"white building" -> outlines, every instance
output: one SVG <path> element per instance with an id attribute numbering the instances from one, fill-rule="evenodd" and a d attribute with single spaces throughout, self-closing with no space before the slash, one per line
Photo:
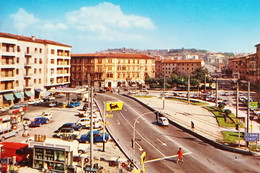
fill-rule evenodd
<path id="1" fill-rule="evenodd" d="M 45 96 L 48 90 L 54 87 L 60 87 L 68 85 L 70 82 L 70 60 L 71 46 L 48 40 L 37 39 L 33 36 L 31 37 L 27 37 L 6 33 L 0 32 L 0 102 L 0 106 L 8 106 L 17 102 Z"/>

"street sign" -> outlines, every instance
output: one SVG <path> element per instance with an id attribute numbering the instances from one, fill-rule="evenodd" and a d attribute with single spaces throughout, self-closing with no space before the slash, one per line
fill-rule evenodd
<path id="1" fill-rule="evenodd" d="M 245 141 L 258 141 L 259 139 L 259 133 L 247 133 L 245 137 Z"/>
<path id="2" fill-rule="evenodd" d="M 253 110 L 258 108 L 258 102 L 250 102 L 250 109 Z"/>

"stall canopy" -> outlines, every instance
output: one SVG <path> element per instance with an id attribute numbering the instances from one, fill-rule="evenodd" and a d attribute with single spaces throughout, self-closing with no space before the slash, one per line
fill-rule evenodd
<path id="1" fill-rule="evenodd" d="M 35 91 L 39 92 L 43 91 L 40 89 L 35 89 Z"/>
<path id="2" fill-rule="evenodd" d="M 7 100 L 14 100 L 14 98 L 13 94 L 9 93 L 11 94 L 4 94 L 4 98 Z"/>
<path id="3" fill-rule="evenodd" d="M 17 99 L 19 99 L 24 97 L 24 96 L 22 92 L 17 92 L 15 93 L 14 94 Z"/>
<path id="4" fill-rule="evenodd" d="M 25 95 L 28 97 L 32 96 L 34 94 L 30 91 L 25 91 Z"/>

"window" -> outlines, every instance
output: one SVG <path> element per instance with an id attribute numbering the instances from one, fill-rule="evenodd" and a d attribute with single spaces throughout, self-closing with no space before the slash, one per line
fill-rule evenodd
<path id="1" fill-rule="evenodd" d="M 55 54 L 55 50 L 53 49 L 51 49 L 51 54 Z"/>
<path id="2" fill-rule="evenodd" d="M 34 64 L 37 64 L 37 58 L 34 58 Z"/>
<path id="3" fill-rule="evenodd" d="M 102 63 L 102 59 L 100 59 L 102 58 L 98 59 L 98 63 Z"/>
<path id="4" fill-rule="evenodd" d="M 31 48 L 27 47 L 27 52 L 25 53 L 29 54 L 30 53 L 30 49 Z"/>
<path id="5" fill-rule="evenodd" d="M 38 83 L 41 84 L 41 80 L 40 78 Z"/>
<path id="6" fill-rule="evenodd" d="M 19 62 L 20 58 L 18 56 L 17 58 L 17 64 L 19 64 Z"/>
<path id="7" fill-rule="evenodd" d="M 34 69 L 34 74 L 38 73 L 37 72 L 37 69 L 35 67 Z"/>
<path id="8" fill-rule="evenodd" d="M 40 65 L 41 64 L 43 63 L 41 57 L 39 60 Z"/>
<path id="9" fill-rule="evenodd" d="M 20 46 L 17 46 L 17 52 L 20 52 L 21 51 Z"/>
<path id="10" fill-rule="evenodd" d="M 42 69 L 40 67 L 39 71 L 40 75 L 42 73 Z"/>
<path id="11" fill-rule="evenodd" d="M 41 49 L 40 47 L 39 52 L 42 53 L 42 48 Z"/>
<path id="12" fill-rule="evenodd" d="M 19 75 L 19 69 L 16 69 L 16 75 Z"/>
<path id="13" fill-rule="evenodd" d="M 54 64 L 55 63 L 54 59 L 51 59 L 51 64 Z"/>
<path id="14" fill-rule="evenodd" d="M 35 48 L 35 52 L 37 52 L 37 48 Z"/>
<path id="15" fill-rule="evenodd" d="M 34 80 L 34 84 L 36 84 L 37 80 L 35 78 Z"/>
<path id="16" fill-rule="evenodd" d="M 112 59 L 110 57 L 108 60 L 108 63 L 112 63 Z"/>

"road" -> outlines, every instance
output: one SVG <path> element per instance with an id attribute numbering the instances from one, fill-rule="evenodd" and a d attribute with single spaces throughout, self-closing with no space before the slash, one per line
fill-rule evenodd
<path id="1" fill-rule="evenodd" d="M 107 127 L 119 144 L 130 158 L 133 158 L 137 165 L 141 167 L 140 162 L 140 156 L 144 150 L 147 154 L 146 159 L 149 160 L 159 158 L 176 154 L 179 147 L 182 147 L 184 153 L 191 152 L 191 154 L 184 156 L 184 163 L 175 164 L 176 158 L 148 163 L 144 163 L 148 173 L 167 172 L 235 172 L 259 172 L 260 166 L 260 157 L 247 156 L 243 155 L 220 150 L 215 148 L 171 125 L 167 127 L 162 127 L 157 125 L 154 113 L 147 113 L 150 111 L 132 100 L 119 95 L 109 93 L 111 94 L 99 94 L 95 97 L 99 107 L 103 108 L 104 101 L 120 100 L 124 102 L 123 110 L 119 111 L 113 111 L 113 117 L 105 119 L 110 123 Z M 134 153 L 132 148 L 133 128 L 135 119 L 140 115 L 143 115 L 139 119 L 136 125 L 136 148 Z"/>

